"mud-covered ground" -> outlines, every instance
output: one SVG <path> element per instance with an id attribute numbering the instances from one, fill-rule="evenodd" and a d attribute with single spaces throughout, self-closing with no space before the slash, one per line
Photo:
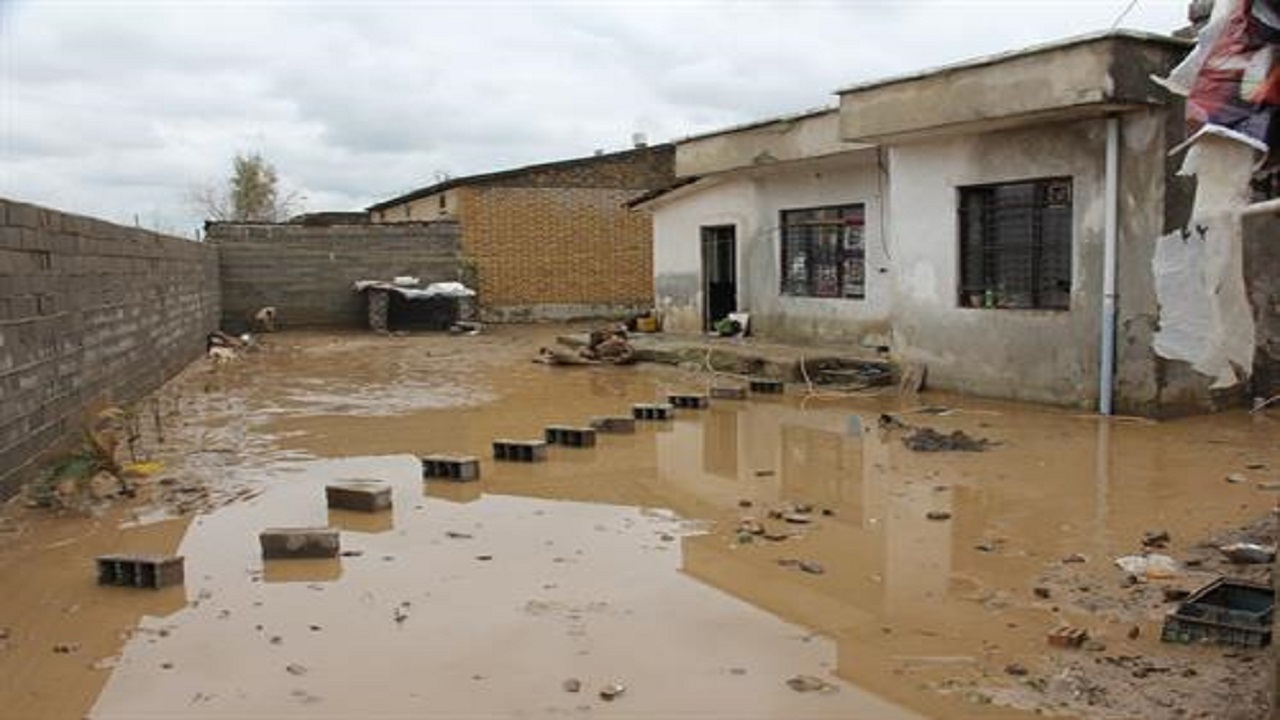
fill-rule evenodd
<path id="1" fill-rule="evenodd" d="M 1266 718 L 1272 665 L 1269 651 L 1161 643 L 1161 623 L 1179 595 L 1222 575 L 1269 580 L 1270 566 L 1230 565 L 1216 548 L 1236 539 L 1274 544 L 1280 428 L 1271 416 L 1241 412 L 1172 422 L 1101 420 L 1080 413 L 932 395 L 901 399 L 892 391 L 810 396 L 795 386 L 784 396 L 720 402 L 582 449 L 552 448 L 547 462 L 527 465 L 489 461 L 493 438 L 539 438 L 546 424 L 572 423 L 735 378 L 667 367 L 549 367 L 528 362 L 561 328 L 499 328 L 478 336 L 273 334 L 261 350 L 227 366 L 197 364 L 130 413 L 135 442 L 120 444 L 119 460 L 161 463 L 150 476 L 54 486 L 49 508 L 9 503 L 0 522 L 0 703 L 12 717 L 529 717 L 972 718 L 1050 715 L 1093 718 Z M 187 558 L 185 585 L 155 592 L 96 586 L 92 558 L 107 552 L 181 553 Z M 262 562 L 256 533 L 269 526 L 331 525 L 342 530 L 343 555 L 335 560 Z M 377 516 L 326 509 L 323 485 L 348 478 L 375 478 L 392 485 L 395 508 Z M 417 454 L 460 451 L 484 458 L 477 483 L 423 482 Z M 983 452 L 916 452 L 903 443 L 919 426 L 993 442 Z M 1145 551 L 1172 557 L 1177 567 L 1152 578 L 1123 571 L 1113 560 Z M 1088 631 L 1079 648 L 1052 648 L 1046 635 L 1063 625 Z"/>

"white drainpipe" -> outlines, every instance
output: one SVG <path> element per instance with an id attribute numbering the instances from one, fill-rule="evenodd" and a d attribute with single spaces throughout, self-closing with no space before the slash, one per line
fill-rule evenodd
<path id="1" fill-rule="evenodd" d="M 1112 415 L 1115 365 L 1116 312 L 1116 279 L 1118 232 L 1118 203 L 1119 199 L 1118 168 L 1120 119 L 1113 115 L 1106 118 L 1106 139 L 1104 201 L 1104 245 L 1101 330 L 1099 368 L 1099 414 Z"/>

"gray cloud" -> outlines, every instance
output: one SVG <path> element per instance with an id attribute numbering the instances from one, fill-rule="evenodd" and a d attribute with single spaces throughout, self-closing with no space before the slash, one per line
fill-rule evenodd
<path id="1" fill-rule="evenodd" d="M 307 197 L 308 209 L 354 209 L 430 182 L 434 171 L 468 174 L 625 147 L 636 130 L 658 141 L 833 102 L 832 90 L 851 83 L 1107 27 L 1126 3 L 1120 0 L 755 2 L 427 2 L 228 2 L 0 0 L 0 194 L 121 221 L 163 224 L 186 231 L 200 220 L 182 201 L 191 185 L 223 178 L 236 151 L 259 150 L 276 165 L 285 183 Z M 1124 25 L 1166 32 L 1182 23 L 1184 0 L 1144 0 Z"/>

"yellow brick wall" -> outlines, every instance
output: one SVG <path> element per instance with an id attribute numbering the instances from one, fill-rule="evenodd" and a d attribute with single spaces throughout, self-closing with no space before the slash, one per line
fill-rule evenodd
<path id="1" fill-rule="evenodd" d="M 646 306 L 652 302 L 652 221 L 648 213 L 629 211 L 622 203 L 637 194 L 635 190 L 588 188 L 533 188 L 459 187 L 459 217 L 464 255 L 475 264 L 482 308 L 544 304 Z"/>

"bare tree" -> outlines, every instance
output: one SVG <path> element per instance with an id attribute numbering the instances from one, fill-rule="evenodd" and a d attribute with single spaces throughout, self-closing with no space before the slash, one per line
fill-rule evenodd
<path id="1" fill-rule="evenodd" d="M 190 191 L 189 201 L 210 220 L 236 222 L 283 222 L 300 209 L 302 197 L 295 191 L 282 192 L 279 186 L 279 179 L 275 168 L 258 153 L 237 154 L 233 160 L 233 172 L 224 185 L 211 183 L 195 187 Z"/>

